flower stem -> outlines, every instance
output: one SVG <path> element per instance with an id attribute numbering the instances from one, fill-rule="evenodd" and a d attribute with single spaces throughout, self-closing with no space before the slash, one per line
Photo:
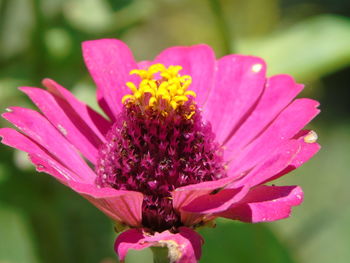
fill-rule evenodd
<path id="1" fill-rule="evenodd" d="M 164 247 L 151 247 L 151 249 L 153 253 L 153 262 L 156 263 L 169 263 L 168 252 L 168 248 Z"/>

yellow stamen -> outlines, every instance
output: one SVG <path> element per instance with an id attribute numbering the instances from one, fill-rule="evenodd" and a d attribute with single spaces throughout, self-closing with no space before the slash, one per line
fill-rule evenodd
<path id="1" fill-rule="evenodd" d="M 129 72 L 138 76 L 142 79 L 138 86 L 131 82 L 127 82 L 126 86 L 131 90 L 132 94 L 125 95 L 122 99 L 122 104 L 130 103 L 134 103 L 146 109 L 150 108 L 155 111 L 159 111 L 162 116 L 167 116 L 172 111 L 176 111 L 188 101 L 190 97 L 196 98 L 196 93 L 193 91 L 188 89 L 192 82 L 191 76 L 187 75 L 182 76 L 178 73 L 182 70 L 182 67 L 177 65 L 173 65 L 166 67 L 162 64 L 155 64 L 144 70 L 135 69 Z M 183 114 L 186 119 L 190 119 L 195 113 L 196 106 L 192 103 Z"/>
<path id="2" fill-rule="evenodd" d="M 189 120 L 189 119 L 193 118 L 192 117 L 195 113 L 195 111 L 194 111 L 190 112 L 190 113 L 185 115 L 185 118 Z"/>
<path id="3" fill-rule="evenodd" d="M 177 102 L 173 101 L 171 101 L 170 104 L 175 111 L 177 107 Z"/>
<path id="4" fill-rule="evenodd" d="M 157 101 L 158 100 L 154 97 L 151 97 L 149 101 L 149 106 L 152 107 L 154 106 Z"/>
<path id="5" fill-rule="evenodd" d="M 182 101 L 183 102 L 188 101 L 188 97 L 184 96 L 176 96 L 172 99 L 177 102 L 181 102 Z"/>
<path id="6" fill-rule="evenodd" d="M 122 102 L 123 103 L 124 103 L 129 100 L 133 101 L 134 97 L 134 96 L 129 94 L 124 96 L 123 95 Z"/>
<path id="7" fill-rule="evenodd" d="M 127 82 L 126 84 L 127 88 L 128 86 L 130 90 L 134 93 L 137 91 L 137 88 L 134 83 L 130 82 Z"/>

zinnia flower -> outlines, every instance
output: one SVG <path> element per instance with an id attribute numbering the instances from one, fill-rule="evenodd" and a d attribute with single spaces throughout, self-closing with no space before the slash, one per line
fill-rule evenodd
<path id="1" fill-rule="evenodd" d="M 212 49 L 204 44 L 190 47 L 173 47 L 165 50 L 152 61 L 136 62 L 127 46 L 119 40 L 104 39 L 83 43 L 83 53 L 86 64 L 97 87 L 97 99 L 100 106 L 108 117 L 107 119 L 73 96 L 69 91 L 50 79 L 43 80 L 43 84 L 48 90 L 32 87 L 19 88 L 34 102 L 41 112 L 19 107 L 12 107 L 2 116 L 19 129 L 4 128 L 0 130 L 3 143 L 26 152 L 38 171 L 48 173 L 87 199 L 115 222 L 120 230 L 126 230 L 116 238 L 115 250 L 123 262 L 129 249 L 142 249 L 148 247 L 167 247 L 169 262 L 197 262 L 201 254 L 202 238 L 194 231 L 197 227 L 211 224 L 216 218 L 221 217 L 253 223 L 278 220 L 290 216 L 291 207 L 301 204 L 304 195 L 300 187 L 268 185 L 266 184 L 297 168 L 315 154 L 319 149 L 316 132 L 301 129 L 318 113 L 318 102 L 310 99 L 293 99 L 304 88 L 287 75 L 266 76 L 266 66 L 263 60 L 254 56 L 229 55 L 216 60 Z"/>

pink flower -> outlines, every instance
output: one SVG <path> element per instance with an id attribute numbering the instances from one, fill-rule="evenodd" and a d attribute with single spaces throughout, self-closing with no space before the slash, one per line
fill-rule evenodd
<path id="1" fill-rule="evenodd" d="M 97 86 L 97 100 L 109 119 L 105 118 L 77 99 L 67 90 L 52 80 L 46 78 L 43 83 L 47 90 L 31 87 L 20 87 L 42 112 L 19 107 L 12 107 L 2 116 L 16 126 L 20 131 L 9 128 L 0 129 L 0 134 L 3 138 L 3 143 L 26 152 L 38 171 L 49 173 L 61 182 L 86 198 L 119 225 L 128 229 L 116 239 L 115 250 L 123 261 L 129 249 L 141 249 L 152 246 L 168 247 L 170 262 L 197 262 L 201 254 L 202 239 L 193 229 L 208 224 L 218 217 L 223 217 L 252 223 L 278 220 L 290 216 L 291 207 L 301 204 L 304 192 L 297 186 L 278 186 L 265 184 L 295 169 L 313 156 L 319 149 L 316 132 L 301 129 L 318 114 L 318 102 L 310 99 L 293 99 L 304 88 L 287 75 L 266 76 L 266 66 L 263 60 L 254 56 L 229 55 L 216 60 L 211 48 L 205 45 L 186 47 L 174 47 L 165 50 L 152 61 L 136 62 L 127 46 L 118 40 L 104 39 L 83 43 L 83 52 L 86 64 Z"/>

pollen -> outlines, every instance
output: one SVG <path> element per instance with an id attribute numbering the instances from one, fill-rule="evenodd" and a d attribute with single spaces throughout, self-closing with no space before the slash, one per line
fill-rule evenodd
<path id="1" fill-rule="evenodd" d="M 147 70 L 137 69 L 130 71 L 131 76 L 132 74 L 138 75 L 141 79 L 140 83 L 136 85 L 132 82 L 127 82 L 126 86 L 131 90 L 132 94 L 125 95 L 122 99 L 122 103 L 127 106 L 133 104 L 137 105 L 144 110 L 150 110 L 161 113 L 163 116 L 167 116 L 171 113 L 176 112 L 186 104 L 187 111 L 181 110 L 184 118 L 189 119 L 195 114 L 195 109 L 194 98 L 196 97 L 196 93 L 189 89 L 192 82 L 191 76 L 178 74 L 182 69 L 182 67 L 177 65 L 171 65 L 167 67 L 162 64 L 153 64 Z"/>

